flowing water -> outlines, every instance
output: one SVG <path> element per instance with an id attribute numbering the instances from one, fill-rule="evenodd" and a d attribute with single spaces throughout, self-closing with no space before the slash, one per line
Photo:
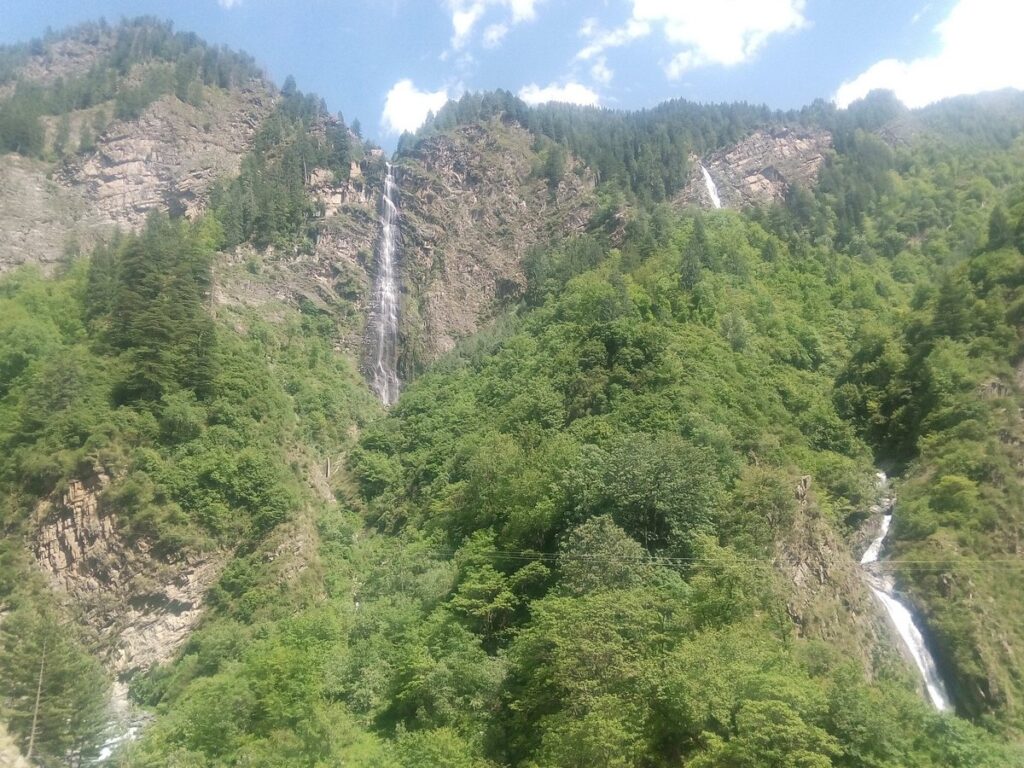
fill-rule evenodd
<path id="1" fill-rule="evenodd" d="M 707 191 L 712 203 L 717 210 L 722 207 L 721 199 L 714 181 L 706 167 L 702 163 L 700 166 Z"/>
<path id="2" fill-rule="evenodd" d="M 395 201 L 396 188 L 392 164 L 388 162 L 380 213 L 381 233 L 377 255 L 377 272 L 375 292 L 376 313 L 374 319 L 373 349 L 371 359 L 373 364 L 372 375 L 372 388 L 385 406 L 390 406 L 398 400 L 400 385 L 397 371 L 398 353 L 398 290 L 395 264 L 398 233 L 398 211 Z"/>
<path id="3" fill-rule="evenodd" d="M 109 718 L 97 756 L 91 764 L 97 766 L 106 765 L 121 747 L 137 739 L 150 716 L 144 712 L 135 708 L 129 701 L 127 685 L 119 681 L 114 683 L 109 706 Z"/>
<path id="4" fill-rule="evenodd" d="M 929 651 L 911 610 L 896 597 L 895 586 L 890 575 L 870 569 L 870 587 L 883 606 L 923 678 L 928 695 L 934 707 L 940 711 L 952 710 L 952 705 L 934 659 Z M 878 472 L 878 488 L 880 492 L 880 502 L 876 509 L 883 514 L 879 532 L 861 558 L 861 564 L 868 565 L 878 562 L 880 554 L 891 525 L 895 500 L 889 489 L 889 483 L 885 473 Z"/>

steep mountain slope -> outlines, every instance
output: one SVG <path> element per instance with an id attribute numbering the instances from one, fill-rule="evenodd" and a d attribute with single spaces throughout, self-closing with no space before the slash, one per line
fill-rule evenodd
<path id="1" fill-rule="evenodd" d="M 149 211 L 177 211 L 194 216 L 206 207 L 210 185 L 222 176 L 235 174 L 261 122 L 274 105 L 274 88 L 259 76 L 250 60 L 209 48 L 192 36 L 174 34 L 169 25 L 145 19 L 114 26 L 83 25 L 63 37 L 39 43 L 40 52 L 29 55 L 3 74 L 5 100 L 0 111 L 0 124 L 12 141 L 24 134 L 24 141 L 0 148 L 38 157 L 37 162 L 5 155 L 0 183 L 0 225 L 7 234 L 0 246 L 0 272 L 22 263 L 42 264 L 51 269 L 64 258 L 109 237 L 114 226 L 129 230 L 139 230 Z"/>
<path id="2" fill-rule="evenodd" d="M 398 152 L 403 398 L 384 413 L 356 372 L 366 353 L 385 156 L 289 80 L 279 91 L 258 78 L 250 60 L 148 21 L 85 30 L 14 52 L 0 79 L 0 123 L 18 142 L 0 164 L 0 227 L 16 234 L 3 265 L 35 264 L 0 278 L 0 713 L 23 748 L 41 708 L 42 736 L 32 759 L 89 762 L 114 735 L 106 691 L 113 676 L 153 718 L 117 758 L 125 765 L 710 765 L 757 765 L 767 753 L 800 765 L 1019 765 L 1020 697 L 1021 332 L 1024 237 L 1024 100 L 1012 93 L 907 112 L 882 94 L 840 112 L 819 103 L 797 113 L 673 102 L 638 114 L 557 106 L 530 109 L 507 93 L 470 95 L 444 109 Z M 872 527 L 874 462 L 895 470 L 899 501 L 885 567 L 918 611 L 962 718 L 931 711 L 856 562 Z M 730 211 L 710 211 L 699 161 L 712 171 Z M 133 231 L 98 247 L 116 224 Z"/>
<path id="3" fill-rule="evenodd" d="M 421 143 L 398 164 L 402 222 L 402 274 L 406 287 L 402 326 L 403 369 L 410 374 L 453 348 L 458 340 L 468 338 L 504 305 L 515 303 L 525 292 L 524 258 L 530 249 L 585 231 L 594 208 L 594 175 L 570 157 L 562 173 L 545 179 L 541 167 L 543 157 L 532 149 L 533 139 L 522 127 L 495 119 L 482 124 L 462 127 Z"/>

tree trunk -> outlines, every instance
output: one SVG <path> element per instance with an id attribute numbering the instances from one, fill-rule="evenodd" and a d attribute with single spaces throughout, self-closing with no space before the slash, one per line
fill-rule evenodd
<path id="1" fill-rule="evenodd" d="M 26 760 L 31 761 L 37 733 L 37 728 L 43 678 L 45 666 L 47 640 L 44 636 L 37 683 L 37 688 L 34 705 L 32 723 L 26 757 Z"/>

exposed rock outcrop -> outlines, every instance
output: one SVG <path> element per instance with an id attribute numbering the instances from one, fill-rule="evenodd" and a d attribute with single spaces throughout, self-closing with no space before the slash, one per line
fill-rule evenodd
<path id="1" fill-rule="evenodd" d="M 0 768 L 29 768 L 29 763 L 22 755 L 15 742 L 8 732 L 4 724 L 0 721 Z"/>
<path id="2" fill-rule="evenodd" d="M 522 259 L 530 248 L 585 229 L 591 214 L 594 176 L 573 161 L 557 186 L 552 186 L 534 170 L 541 164 L 533 146 L 534 137 L 519 126 L 495 120 L 483 125 L 468 125 L 422 142 L 413 153 L 396 160 L 400 234 L 398 269 L 402 283 L 400 325 L 403 377 L 407 377 L 486 324 L 502 301 L 516 299 L 526 287 Z M 376 151 L 352 167 L 348 181 L 338 183 L 326 169 L 311 169 L 308 192 L 322 212 L 313 253 L 256 252 L 242 247 L 218 266 L 215 298 L 222 306 L 259 308 L 265 319 L 274 317 L 274 304 L 305 305 L 332 314 L 340 323 L 339 349 L 358 353 L 370 311 L 384 167 L 384 153 Z"/>
<path id="3" fill-rule="evenodd" d="M 709 209 L 712 205 L 700 167 L 701 161 L 708 170 L 716 186 L 723 208 L 738 208 L 784 201 L 793 184 L 811 188 L 817 180 L 818 174 L 832 145 L 831 135 L 825 131 L 781 127 L 768 130 L 759 130 L 737 144 L 715 152 L 702 159 L 695 156 L 690 157 L 691 172 L 689 181 L 677 198 L 677 202 L 684 205 L 698 205 Z"/>
<path id="4" fill-rule="evenodd" d="M 881 658 L 901 664 L 889 638 L 890 630 L 880 615 L 856 563 L 845 545 L 821 516 L 814 501 L 810 477 L 801 477 L 795 488 L 795 514 L 787 535 L 776 545 L 775 564 L 786 583 L 787 599 L 786 608 L 800 635 L 826 641 L 860 661 L 868 675 L 873 675 Z"/>
<path id="5" fill-rule="evenodd" d="M 276 251 L 270 247 L 261 254 L 246 245 L 225 256 L 216 266 L 214 298 L 219 305 L 230 308 L 259 309 L 263 319 L 273 321 L 281 314 L 274 305 L 305 306 L 329 313 L 339 323 L 338 349 L 358 355 L 369 308 L 374 249 L 379 232 L 378 211 L 381 186 L 374 169 L 383 165 L 383 158 L 368 158 L 361 164 L 353 164 L 348 181 L 337 183 L 326 169 L 312 169 L 308 193 L 321 208 L 323 214 L 317 224 L 317 241 L 311 253 Z"/>
<path id="6" fill-rule="evenodd" d="M 399 265 L 404 287 L 402 310 L 402 367 L 407 373 L 453 348 L 457 341 L 474 333 L 492 314 L 497 302 L 520 295 L 526 286 L 522 259 L 531 247 L 583 230 L 590 219 L 594 175 L 570 158 L 567 172 L 554 188 L 534 170 L 540 165 L 533 149 L 533 136 L 519 126 L 495 119 L 485 125 L 467 125 L 420 143 L 412 154 L 397 161 L 402 239 Z"/>
<path id="7" fill-rule="evenodd" d="M 204 593 L 218 574 L 219 562 L 215 557 L 189 557 L 171 562 L 156 559 L 141 540 L 131 547 L 118 532 L 116 516 L 105 511 L 99 498 L 109 479 L 101 472 L 87 482 L 73 480 L 66 491 L 40 503 L 36 511 L 37 532 L 34 543 L 35 558 L 57 591 L 68 596 L 104 649 L 109 668 L 121 679 L 170 659 L 199 620 Z"/>
<path id="8" fill-rule="evenodd" d="M 0 273 L 23 264 L 36 264 L 48 272 L 64 259 L 67 250 L 88 249 L 115 227 L 136 231 L 153 209 L 195 216 L 207 207 L 210 188 L 217 179 L 235 174 L 262 120 L 273 109 L 274 97 L 268 86 L 257 79 L 242 90 L 204 89 L 204 102 L 200 108 L 166 95 L 149 106 L 137 120 L 115 122 L 96 141 L 96 150 L 55 169 L 52 164 L 11 154 L 0 156 L 0 255 Z"/>
<path id="9" fill-rule="evenodd" d="M 70 190 L 50 180 L 47 175 L 49 167 L 43 162 L 13 154 L 0 155 L 0 230 L 4 234 L 0 239 L 0 273 L 24 264 L 36 264 L 48 272 L 63 258 L 66 248 L 75 239 L 84 245 L 91 241 L 94 231 L 88 220 L 86 202 L 76 190 Z"/>
<path id="10" fill-rule="evenodd" d="M 148 107 L 137 121 L 116 121 L 98 141 L 96 151 L 63 169 L 59 177 L 66 186 L 79 189 L 99 222 L 134 229 L 140 228 L 151 209 L 172 210 L 193 217 L 205 208 L 210 187 L 219 178 L 236 173 L 260 123 L 273 106 L 273 97 L 262 82 L 253 80 L 246 88 L 234 92 L 206 88 L 203 107 L 198 108 L 169 95 L 161 98 Z"/>

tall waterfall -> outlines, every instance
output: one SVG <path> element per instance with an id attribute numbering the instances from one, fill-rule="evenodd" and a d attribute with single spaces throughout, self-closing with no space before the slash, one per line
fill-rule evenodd
<path id="1" fill-rule="evenodd" d="M 934 659 L 929 650 L 909 608 L 896 597 L 895 588 L 891 575 L 871 572 L 870 586 L 873 592 L 882 604 L 924 680 L 928 695 L 934 707 L 940 711 L 950 710 L 952 705 Z M 868 565 L 877 562 L 892 521 L 895 498 L 889 491 L 889 483 L 885 473 L 879 471 L 877 486 L 880 492 L 880 503 L 876 509 L 883 514 L 879 532 L 861 558 L 861 564 Z"/>
<path id="2" fill-rule="evenodd" d="M 377 252 L 377 271 L 375 291 L 375 307 L 373 344 L 373 389 L 385 406 L 390 406 L 398 399 L 400 384 L 397 371 L 398 351 L 398 289 L 396 279 L 395 260 L 398 235 L 398 211 L 395 201 L 395 185 L 393 167 L 387 162 L 380 216 L 381 234 Z"/>
<path id="3" fill-rule="evenodd" d="M 708 194 L 715 208 L 718 209 L 722 207 L 721 200 L 715 183 L 706 167 L 701 162 L 700 166 Z"/>

